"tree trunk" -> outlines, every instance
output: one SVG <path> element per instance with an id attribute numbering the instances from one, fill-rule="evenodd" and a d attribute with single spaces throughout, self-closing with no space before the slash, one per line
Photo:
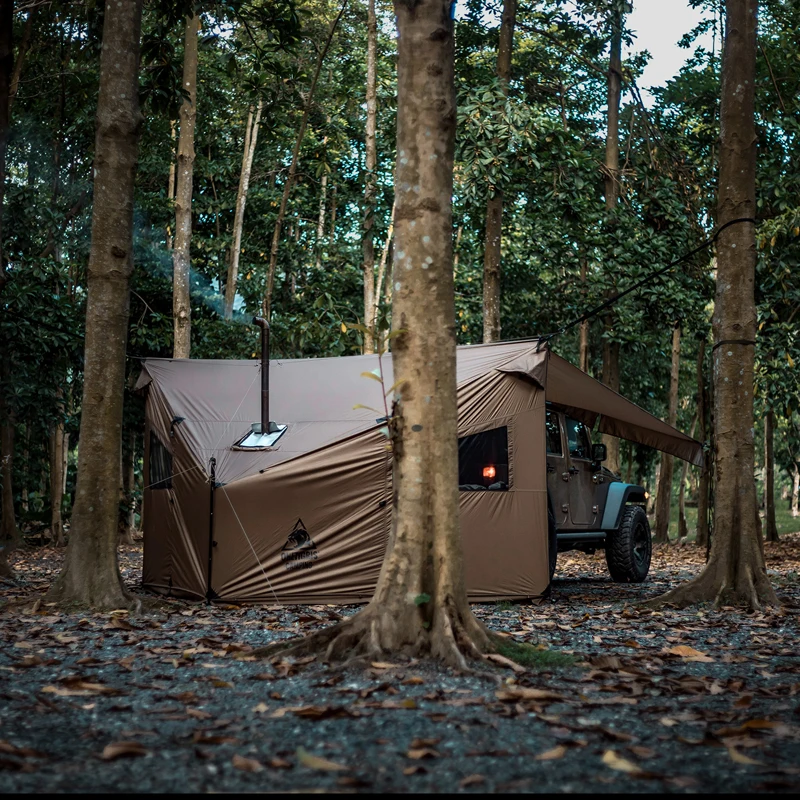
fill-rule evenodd
<path id="1" fill-rule="evenodd" d="M 225 290 L 224 317 L 231 320 L 236 293 L 244 216 L 253 160 L 255 151 L 263 104 L 261 99 L 259 99 L 254 120 L 252 106 L 249 112 L 246 127 L 242 167 L 237 197 L 234 221 L 233 238 Z"/>
<path id="2" fill-rule="evenodd" d="M 121 451 L 120 478 L 120 491 L 122 511 L 119 518 L 119 544 L 133 545 L 134 517 L 135 511 L 133 497 L 135 466 L 135 434 L 132 430 L 128 435 L 128 441 Z"/>
<path id="3" fill-rule="evenodd" d="M 59 547 L 64 545 L 64 535 L 62 515 L 62 505 L 64 478 L 63 472 L 64 464 L 64 425 L 62 416 L 63 412 L 63 407 L 60 412 L 58 422 L 52 426 L 50 434 L 50 493 L 51 515 L 51 542 Z"/>
<path id="4" fill-rule="evenodd" d="M 729 227 L 718 238 L 716 293 L 713 324 L 715 342 L 713 356 L 714 384 L 715 462 L 714 533 L 709 560 L 700 576 L 655 600 L 681 606 L 711 601 L 718 605 L 742 604 L 754 609 L 777 604 L 777 598 L 767 576 L 760 537 L 754 475 L 753 391 L 756 314 L 754 293 L 756 250 L 754 224 L 748 222 Z M 754 100 L 757 0 L 726 0 L 726 36 L 721 91 L 720 125 L 721 133 L 717 220 L 720 225 L 737 218 L 752 218 L 756 215 L 755 194 L 756 136 L 754 121 Z"/>
<path id="5" fill-rule="evenodd" d="M 604 337 L 603 342 L 603 360 L 602 383 L 614 391 L 619 393 L 620 387 L 619 362 L 620 346 L 618 342 L 614 342 Z M 620 471 L 619 448 L 619 438 L 603 433 L 602 440 L 607 446 L 607 460 L 605 466 L 614 473 L 618 475 Z M 607 332 L 609 330 L 607 322 Z"/>
<path id="6" fill-rule="evenodd" d="M 585 320 L 580 323 L 579 330 L 579 366 L 582 371 L 589 374 L 589 321 Z M 581 292 L 584 307 L 586 307 L 586 292 L 587 274 L 588 266 L 586 257 L 582 257 L 580 268 Z"/>
<path id="7" fill-rule="evenodd" d="M 678 528 L 678 541 L 685 540 L 688 536 L 688 528 L 685 510 L 686 488 L 689 466 L 689 461 L 682 461 L 681 477 L 679 482 L 678 509 L 679 513 Z M 697 416 L 695 416 L 692 423 L 689 435 L 694 438 L 697 421 Z"/>
<path id="8" fill-rule="evenodd" d="M 316 234 L 316 258 L 315 265 L 317 270 L 321 269 L 322 261 L 322 246 L 324 238 L 325 222 L 327 198 L 327 192 L 328 174 L 324 173 L 321 179 L 321 187 L 318 220 Z"/>
<path id="9" fill-rule="evenodd" d="M 501 336 L 501 317 L 500 308 L 501 286 L 501 266 L 502 222 L 504 195 L 502 186 L 493 186 L 490 191 L 487 201 L 485 236 L 483 295 L 483 341 L 486 343 L 499 341 Z M 504 0 L 499 38 L 496 72 L 504 95 L 508 97 L 514 29 L 516 20 L 517 0 Z"/>
<path id="10" fill-rule="evenodd" d="M 177 165 L 177 181 L 175 199 L 175 235 L 173 255 L 173 325 L 174 331 L 173 358 L 189 358 L 191 346 L 191 281 L 190 277 L 191 257 L 193 168 L 195 157 L 194 145 L 196 117 L 198 46 L 200 23 L 199 13 L 186 17 L 185 30 L 185 42 L 182 86 L 187 95 L 182 103 L 179 114 L 180 124 Z"/>
<path id="11" fill-rule="evenodd" d="M 674 470 L 674 456 L 662 452 L 660 477 L 657 487 L 655 533 L 654 543 L 659 544 L 669 543 L 669 525 L 671 513 L 671 493 Z M 671 375 L 668 402 L 668 417 L 667 421 L 672 427 L 676 426 L 679 387 L 681 327 L 676 324 L 673 330 L 672 341 Z"/>
<path id="12" fill-rule="evenodd" d="M 133 202 L 139 134 L 142 122 L 138 99 L 138 77 L 142 0 L 132 0 L 128 3 L 106 4 L 101 55 L 94 163 L 94 197 L 88 274 L 83 391 L 76 497 L 64 567 L 50 590 L 50 599 L 60 603 L 102 608 L 119 608 L 127 603 L 117 563 L 118 485 L 126 356 L 125 352 L 129 310 L 129 283 L 133 268 Z"/>
<path id="13" fill-rule="evenodd" d="M 20 491 L 20 507 L 23 513 L 27 514 L 29 510 L 29 489 L 30 471 L 29 467 L 30 463 L 30 425 L 26 425 L 25 428 L 23 454 L 23 484 Z"/>
<path id="14" fill-rule="evenodd" d="M 19 82 L 27 55 L 30 49 L 30 44 L 34 18 L 38 10 L 37 8 L 32 8 L 28 13 L 23 31 L 22 37 L 18 46 L 17 53 L 9 83 L 9 115 L 18 90 Z M 9 0 L 0 0 L 3 3 L 7 2 L 13 6 L 13 2 Z"/>
<path id="15" fill-rule="evenodd" d="M 343 0 L 340 11 L 330 26 L 327 39 L 318 57 L 316 67 L 305 103 L 302 117 L 295 141 L 288 174 L 283 190 L 278 213 L 273 231 L 267 279 L 262 307 L 262 314 L 268 321 L 270 318 L 273 287 L 276 268 L 281 231 L 289 197 L 296 173 L 300 149 L 302 144 L 310 113 L 316 88 L 324 59 L 329 49 L 340 20 L 347 6 L 348 0 Z"/>
<path id="16" fill-rule="evenodd" d="M 390 277 L 386 274 L 387 262 L 391 247 L 391 243 L 393 237 L 396 206 L 393 201 L 387 233 L 381 254 L 376 282 L 375 294 L 371 317 L 369 324 L 372 329 L 376 328 L 380 308 L 384 279 L 386 279 L 386 294 L 387 298 L 386 302 L 387 306 L 391 298 L 390 287 Z"/>
<path id="17" fill-rule="evenodd" d="M 371 327 L 375 302 L 375 273 L 374 228 L 375 202 L 377 190 L 377 152 L 376 139 L 377 117 L 377 69 L 376 62 L 377 40 L 377 20 L 375 10 L 375 0 L 367 0 L 367 56 L 366 109 L 367 113 L 365 142 L 366 156 L 366 170 L 364 196 L 362 249 L 363 265 L 364 324 L 370 331 L 364 336 L 363 353 L 374 353 L 377 335 Z"/>
<path id="18" fill-rule="evenodd" d="M 619 192 L 619 112 L 621 97 L 621 58 L 623 21 L 624 19 L 622 0 L 613 0 L 611 12 L 611 33 L 607 93 L 607 133 L 605 147 L 604 191 L 606 208 L 611 212 L 617 207 Z M 609 338 L 613 333 L 614 317 L 612 309 L 605 318 L 604 324 L 606 336 L 603 341 L 603 383 L 616 392 L 620 390 L 619 373 L 619 359 L 620 345 Z M 606 467 L 615 473 L 619 473 L 619 439 L 610 435 L 604 434 L 602 440 L 607 446 L 608 455 Z M 614 293 L 616 287 L 612 287 L 610 294 Z"/>
<path id="19" fill-rule="evenodd" d="M 10 120 L 11 90 L 14 63 L 13 48 L 13 27 L 14 5 L 13 0 L 0 0 L 0 293 L 5 285 L 7 279 L 6 272 L 6 258 L 3 246 L 3 216 L 6 173 L 6 159 Z"/>
<path id="20" fill-rule="evenodd" d="M 764 486 L 765 508 L 765 537 L 767 542 L 777 542 L 779 538 L 776 522 L 774 488 L 775 469 L 774 460 L 774 411 L 770 407 L 765 414 L 765 479 Z"/>
<path id="21" fill-rule="evenodd" d="M 0 477 L 2 481 L 2 516 L 0 524 L 0 546 L 10 549 L 19 543 L 20 537 L 16 522 L 14 503 L 13 478 L 15 419 L 14 412 L 7 403 L 4 397 L 0 392 Z M 9 371 L 3 359 L 2 367 L 3 382 L 8 381 Z"/>
<path id="22" fill-rule="evenodd" d="M 800 465 L 796 464 L 794 466 L 792 482 L 791 503 L 791 513 L 792 517 L 796 517 L 800 516 Z"/>
<path id="23" fill-rule="evenodd" d="M 698 546 L 707 547 L 709 540 L 709 522 L 708 518 L 710 483 L 710 473 L 708 453 L 704 450 L 698 490 L 697 523 L 696 542 Z M 706 415 L 708 405 L 705 378 L 704 362 L 706 343 L 705 338 L 699 340 L 696 373 L 698 390 L 697 403 L 698 437 L 701 442 L 705 443 L 707 434 Z"/>
<path id="24" fill-rule="evenodd" d="M 452 176 L 456 117 L 454 79 L 454 42 L 450 0 L 395 0 L 398 34 L 396 215 L 395 244 L 397 265 L 393 301 L 393 326 L 397 333 L 393 348 L 394 378 L 399 381 L 391 426 L 394 455 L 394 514 L 387 550 L 373 599 L 364 610 L 340 624 L 313 635 L 288 651 L 293 654 L 326 646 L 328 659 L 397 652 L 433 656 L 462 669 L 467 667 L 465 655 L 478 656 L 491 646 L 488 633 L 472 615 L 464 586 L 458 507 L 457 470 L 457 426 L 452 245 Z"/>
<path id="25" fill-rule="evenodd" d="M 175 196 L 175 186 L 176 170 L 174 146 L 176 135 L 176 130 L 175 121 L 171 120 L 170 124 L 171 132 L 171 158 L 169 170 L 168 187 L 168 192 L 167 197 L 170 211 L 173 211 L 173 203 Z M 172 226 L 168 224 L 166 230 L 166 249 L 172 252 L 173 246 Z"/>

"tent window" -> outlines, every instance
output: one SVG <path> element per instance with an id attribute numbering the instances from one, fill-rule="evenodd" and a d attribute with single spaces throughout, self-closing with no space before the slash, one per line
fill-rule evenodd
<path id="1" fill-rule="evenodd" d="M 481 490 L 504 491 L 509 488 L 509 455 L 507 426 L 460 438 L 458 443 L 459 455 L 459 488 L 463 490 Z"/>
<path id="2" fill-rule="evenodd" d="M 172 488 L 172 455 L 162 443 L 152 430 L 150 436 L 148 488 L 155 489 L 168 489 Z"/>
<path id="3" fill-rule="evenodd" d="M 591 459 L 591 444 L 583 423 L 572 418 L 566 417 L 566 424 L 569 453 L 572 458 L 585 459 Z"/>
<path id="4" fill-rule="evenodd" d="M 546 450 L 547 454 L 559 456 L 563 455 L 561 435 L 560 427 L 557 413 L 548 411 L 546 414 Z"/>

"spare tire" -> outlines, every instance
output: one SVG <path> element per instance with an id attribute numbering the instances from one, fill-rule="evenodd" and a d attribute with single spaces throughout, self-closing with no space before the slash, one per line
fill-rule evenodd
<path id="1" fill-rule="evenodd" d="M 629 505 L 624 508 L 619 527 L 607 535 L 605 551 L 607 563 L 612 579 L 616 582 L 643 582 L 648 574 L 652 550 L 651 533 L 648 519 L 643 507 L 635 505 Z"/>
<path id="2" fill-rule="evenodd" d="M 548 505 L 548 546 L 549 576 L 551 582 L 555 573 L 557 558 L 557 535 L 556 522 L 552 511 Z"/>

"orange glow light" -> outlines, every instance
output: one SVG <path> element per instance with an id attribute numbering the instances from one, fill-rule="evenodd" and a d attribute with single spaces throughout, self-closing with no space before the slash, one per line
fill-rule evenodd
<path id="1" fill-rule="evenodd" d="M 487 479 L 494 479 L 496 475 L 496 469 L 493 465 L 483 467 L 483 477 Z"/>

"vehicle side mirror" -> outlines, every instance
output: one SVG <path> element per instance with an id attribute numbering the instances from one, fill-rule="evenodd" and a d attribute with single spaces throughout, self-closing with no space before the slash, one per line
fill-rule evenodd
<path id="1" fill-rule="evenodd" d="M 603 462 L 607 460 L 607 446 L 603 443 L 599 443 L 594 445 L 593 443 L 591 451 L 592 457 L 592 461 L 597 462 Z"/>

